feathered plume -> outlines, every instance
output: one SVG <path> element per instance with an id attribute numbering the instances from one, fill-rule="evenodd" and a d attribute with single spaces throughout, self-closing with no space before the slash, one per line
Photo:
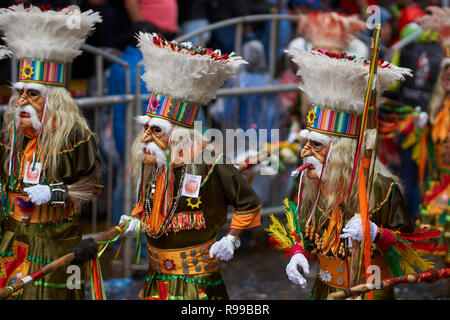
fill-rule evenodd
<path id="1" fill-rule="evenodd" d="M 313 12 L 306 15 L 300 15 L 298 27 L 299 32 L 304 32 L 307 39 L 311 41 L 314 48 L 334 48 L 344 50 L 355 37 L 355 33 L 366 29 L 366 24 L 356 15 L 347 16 L 336 12 Z"/>
<path id="2" fill-rule="evenodd" d="M 88 34 L 93 30 L 94 24 L 102 21 L 99 13 L 89 10 L 85 12 L 81 12 L 77 6 L 70 6 L 58 11 L 49 10 L 43 12 L 39 7 L 33 6 L 25 8 L 23 4 L 0 9 L 0 25 L 3 31 L 4 35 L 3 39 L 14 54 L 18 59 L 29 58 L 65 63 L 70 62 L 81 53 L 80 48 Z"/>
<path id="3" fill-rule="evenodd" d="M 431 6 L 426 8 L 427 11 L 431 12 L 431 14 L 425 15 L 419 18 L 416 22 L 420 25 L 425 29 L 429 29 L 439 33 L 439 41 L 443 46 L 450 45 L 450 8 L 444 7 Z"/>
<path id="4" fill-rule="evenodd" d="M 298 87 L 306 92 L 309 102 L 315 104 L 342 111 L 359 114 L 363 111 L 369 66 L 369 62 L 367 59 L 350 56 L 345 53 L 337 54 L 319 50 L 313 50 L 307 51 L 296 48 L 291 50 L 286 50 L 286 53 L 290 55 L 299 68 L 297 73 L 302 80 Z M 385 61 L 380 60 L 378 66 L 378 71 L 377 76 L 380 95 L 385 90 L 397 80 L 402 80 L 407 75 L 412 76 L 410 69 L 397 67 Z"/>
<path id="5" fill-rule="evenodd" d="M 155 34 L 144 33 L 140 32 L 138 36 L 138 46 L 142 52 L 146 71 L 142 78 L 146 82 L 148 90 L 154 92 L 187 102 L 206 104 L 212 99 L 216 97 L 216 92 L 223 83 L 228 79 L 236 75 L 240 66 L 248 63 L 240 57 L 233 54 L 223 54 L 218 50 L 207 49 L 192 45 L 190 42 L 179 43 L 174 41 L 169 42 L 161 38 Z"/>

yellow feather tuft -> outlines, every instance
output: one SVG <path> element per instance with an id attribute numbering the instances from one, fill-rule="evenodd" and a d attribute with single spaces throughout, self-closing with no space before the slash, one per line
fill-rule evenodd
<path id="1" fill-rule="evenodd" d="M 277 218 L 276 219 L 272 213 L 269 218 L 272 220 L 272 224 L 267 228 L 265 229 L 269 234 L 272 237 L 279 243 L 281 248 L 284 249 L 289 249 L 292 245 L 292 243 L 284 227 Z"/>
<path id="2" fill-rule="evenodd" d="M 399 263 L 400 266 L 403 272 L 408 273 L 415 273 L 413 266 L 423 271 L 430 269 L 435 267 L 434 263 L 426 259 L 422 258 L 420 254 L 415 250 L 409 246 L 406 246 L 406 250 L 398 250 L 399 254 L 403 259 Z"/>
<path id="3" fill-rule="evenodd" d="M 285 205 L 285 215 L 287 223 L 287 227 L 290 235 L 294 233 L 295 233 L 296 229 L 295 228 L 294 218 L 294 214 L 290 208 L 288 203 L 287 198 L 284 203 Z"/>

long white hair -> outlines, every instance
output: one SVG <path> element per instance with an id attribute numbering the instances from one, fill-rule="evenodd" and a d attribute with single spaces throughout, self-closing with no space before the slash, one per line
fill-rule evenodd
<path id="1" fill-rule="evenodd" d="M 198 156 L 202 149 L 206 148 L 212 152 L 214 148 L 199 131 L 192 129 L 185 128 L 180 126 L 175 126 L 171 133 L 169 145 L 169 159 L 170 163 L 181 162 L 187 165 L 187 172 L 193 174 L 196 172 L 196 167 L 193 159 Z M 157 173 L 157 166 L 146 166 L 144 174 L 144 177 L 141 177 L 143 158 L 141 140 L 142 131 L 135 139 L 132 145 L 131 150 L 130 162 L 129 166 L 132 179 L 135 186 L 136 186 L 142 178 L 144 183 L 148 181 Z"/>
<path id="2" fill-rule="evenodd" d="M 48 86 L 48 91 L 47 100 L 44 123 L 42 128 L 41 145 L 42 150 L 41 157 L 48 165 L 47 175 L 50 180 L 54 180 L 57 176 L 57 164 L 59 152 L 68 145 L 70 145 L 69 136 L 75 124 L 78 124 L 81 131 L 81 136 L 87 136 L 89 129 L 87 122 L 84 117 L 80 114 L 79 108 L 69 93 L 65 88 L 52 86 Z M 3 142 L 10 145 L 12 128 L 14 124 L 14 115 L 16 111 L 19 95 L 16 91 L 11 97 L 9 101 L 9 106 L 3 117 L 4 123 L 1 133 Z M 20 145 L 24 135 L 17 132 L 17 143 Z M 3 164 L 6 171 L 8 173 L 9 159 Z"/>
<path id="3" fill-rule="evenodd" d="M 322 196 L 326 196 L 326 201 L 325 212 L 329 212 L 347 200 L 348 192 L 350 187 L 352 171 L 357 141 L 354 139 L 339 137 L 331 137 L 332 148 L 326 171 L 326 180 L 323 185 Z M 304 178 L 302 198 L 313 202 L 316 195 L 317 180 L 309 179 L 305 174 Z M 400 184 L 398 178 L 393 174 L 376 158 L 374 172 L 374 181 L 381 176 L 387 177 Z M 350 197 L 350 203 L 353 204 L 359 203 L 358 194 L 358 183 L 359 181 L 358 174 L 356 173 Z M 376 204 L 373 187 L 370 197 L 369 210 L 374 208 Z M 362 151 L 364 153 L 364 147 Z"/>

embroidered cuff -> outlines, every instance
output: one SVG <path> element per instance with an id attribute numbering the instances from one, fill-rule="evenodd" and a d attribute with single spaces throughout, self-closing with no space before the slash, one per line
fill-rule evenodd
<path id="1" fill-rule="evenodd" d="M 392 233 L 388 230 L 380 227 L 378 230 L 379 235 L 376 236 L 375 242 L 379 249 L 383 251 L 385 251 L 390 247 L 393 245 L 396 240 L 396 239 Z"/>

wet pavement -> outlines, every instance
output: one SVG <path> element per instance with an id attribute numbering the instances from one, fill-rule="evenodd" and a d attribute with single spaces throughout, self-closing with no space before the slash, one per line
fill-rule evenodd
<path id="1" fill-rule="evenodd" d="M 289 282 L 285 273 L 285 267 L 289 261 L 281 251 L 270 249 L 267 244 L 267 233 L 260 228 L 251 233 L 247 248 L 237 251 L 234 258 L 228 262 L 220 262 L 220 268 L 231 300 L 308 300 L 317 273 L 316 262 L 311 263 L 311 273 L 306 277 L 308 285 L 305 290 Z M 108 300 L 136 300 L 144 282 L 145 270 L 134 271 L 133 278 L 127 279 L 120 278 L 121 270 L 108 260 L 115 253 L 106 251 L 102 259 L 102 269 L 104 276 L 105 291 Z M 400 300 L 431 300 L 438 299 L 436 293 L 447 285 L 447 279 L 434 283 L 402 284 L 395 287 L 396 298 Z M 91 299 L 89 280 L 86 282 L 86 299 Z M 436 264 L 436 268 L 444 268 L 443 263 L 438 259 L 432 259 Z M 265 218 L 262 226 L 267 227 L 268 222 Z M 145 261 L 141 263 L 146 266 Z"/>

